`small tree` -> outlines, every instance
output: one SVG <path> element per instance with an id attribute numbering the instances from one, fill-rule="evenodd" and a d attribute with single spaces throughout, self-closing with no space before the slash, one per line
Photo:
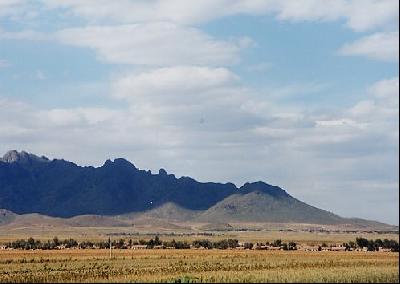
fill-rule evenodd
<path id="1" fill-rule="evenodd" d="M 60 242 L 57 236 L 55 236 L 52 241 L 52 247 L 54 247 L 54 248 L 60 245 Z"/>
<path id="2" fill-rule="evenodd" d="M 117 242 L 116 247 L 120 249 L 121 249 L 125 248 L 124 244 L 125 246 L 125 240 L 123 239 L 121 239 Z"/>
<path id="3" fill-rule="evenodd" d="M 235 248 L 237 247 L 239 242 L 238 241 L 237 239 L 229 239 L 227 240 L 228 244 L 228 247 L 231 248 Z"/>
<path id="4" fill-rule="evenodd" d="M 154 240 L 154 245 L 157 246 L 161 245 L 162 243 L 160 240 L 158 236 L 156 236 Z"/>
<path id="5" fill-rule="evenodd" d="M 357 246 L 361 248 L 365 247 L 369 247 L 368 246 L 369 243 L 367 239 L 363 238 L 356 238 L 356 242 Z"/>
<path id="6" fill-rule="evenodd" d="M 27 242 L 26 248 L 29 249 L 34 249 L 35 247 L 35 240 L 31 237 L 30 237 Z"/>
<path id="7" fill-rule="evenodd" d="M 154 248 L 155 244 L 155 241 L 152 239 L 150 239 L 147 243 L 147 248 L 151 249 Z"/>

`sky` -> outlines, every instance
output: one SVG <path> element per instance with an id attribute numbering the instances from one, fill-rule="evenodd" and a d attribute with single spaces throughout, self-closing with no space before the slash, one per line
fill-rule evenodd
<path id="1" fill-rule="evenodd" d="M 106 159 L 121 157 L 128 159 L 138 167 L 156 172 L 160 167 L 178 176 L 190 176 L 200 181 L 233 182 L 238 186 L 248 182 L 261 180 L 282 187 L 293 196 L 314 206 L 328 210 L 345 217 L 359 217 L 399 225 L 399 3 L 394 0 L 190 0 L 95 0 L 0 0 L 0 153 L 15 149 L 55 158 L 63 158 L 81 165 L 101 166 Z"/>

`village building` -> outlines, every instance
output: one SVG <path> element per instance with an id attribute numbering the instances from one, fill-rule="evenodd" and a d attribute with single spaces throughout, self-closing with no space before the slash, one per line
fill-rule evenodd
<path id="1" fill-rule="evenodd" d="M 299 246 L 298 249 L 298 250 L 307 251 L 319 251 L 319 246 L 315 246 L 301 245 L 303 246 Z"/>
<path id="2" fill-rule="evenodd" d="M 380 252 L 391 252 L 391 250 L 392 249 L 388 248 L 379 247 L 378 250 Z"/>
<path id="3" fill-rule="evenodd" d="M 134 250 L 146 249 L 147 247 L 147 245 L 134 245 L 130 248 Z"/>
<path id="4" fill-rule="evenodd" d="M 346 247 L 342 246 L 337 246 L 329 248 L 332 250 L 330 251 L 346 251 Z"/>
<path id="5" fill-rule="evenodd" d="M 282 248 L 281 247 L 267 246 L 267 250 L 281 250 Z"/>

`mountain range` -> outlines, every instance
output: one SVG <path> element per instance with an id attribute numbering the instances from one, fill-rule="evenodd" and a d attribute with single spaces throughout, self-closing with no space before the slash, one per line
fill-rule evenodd
<path id="1" fill-rule="evenodd" d="M 27 214 L 36 213 L 53 217 L 69 218 L 72 222 L 81 215 L 102 216 L 93 219 L 102 222 L 111 216 L 137 216 L 146 214 L 154 219 L 171 219 L 181 221 L 212 222 L 261 222 L 327 224 L 365 224 L 386 225 L 381 223 L 359 219 L 344 218 L 332 213 L 309 205 L 293 197 L 280 187 L 271 185 L 261 181 L 250 183 L 237 187 L 232 183 L 199 182 L 189 177 L 178 178 L 161 168 L 157 174 L 136 168 L 131 162 L 121 158 L 106 161 L 101 167 L 82 167 L 68 161 L 57 159 L 51 160 L 43 156 L 13 150 L 6 153 L 0 160 L 0 207 L 10 219 L 15 214 Z M 124 218 L 119 218 L 118 221 L 124 222 Z"/>

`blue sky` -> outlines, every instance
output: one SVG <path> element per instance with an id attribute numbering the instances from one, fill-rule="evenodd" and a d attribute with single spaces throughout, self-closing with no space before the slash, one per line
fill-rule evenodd
<path id="1" fill-rule="evenodd" d="M 261 180 L 281 186 L 294 196 L 311 204 L 347 217 L 362 217 L 395 224 L 399 223 L 398 102 L 398 2 L 390 0 L 374 1 L 318 1 L 234 0 L 200 1 L 160 0 L 92 1 L 88 0 L 58 1 L 0 0 L 0 152 L 12 149 L 25 150 L 54 158 L 64 158 L 82 165 L 101 165 L 108 158 L 125 157 L 140 167 L 157 171 L 160 166 L 179 176 L 188 175 L 202 181 L 231 181 L 239 185 L 249 181 Z"/>

